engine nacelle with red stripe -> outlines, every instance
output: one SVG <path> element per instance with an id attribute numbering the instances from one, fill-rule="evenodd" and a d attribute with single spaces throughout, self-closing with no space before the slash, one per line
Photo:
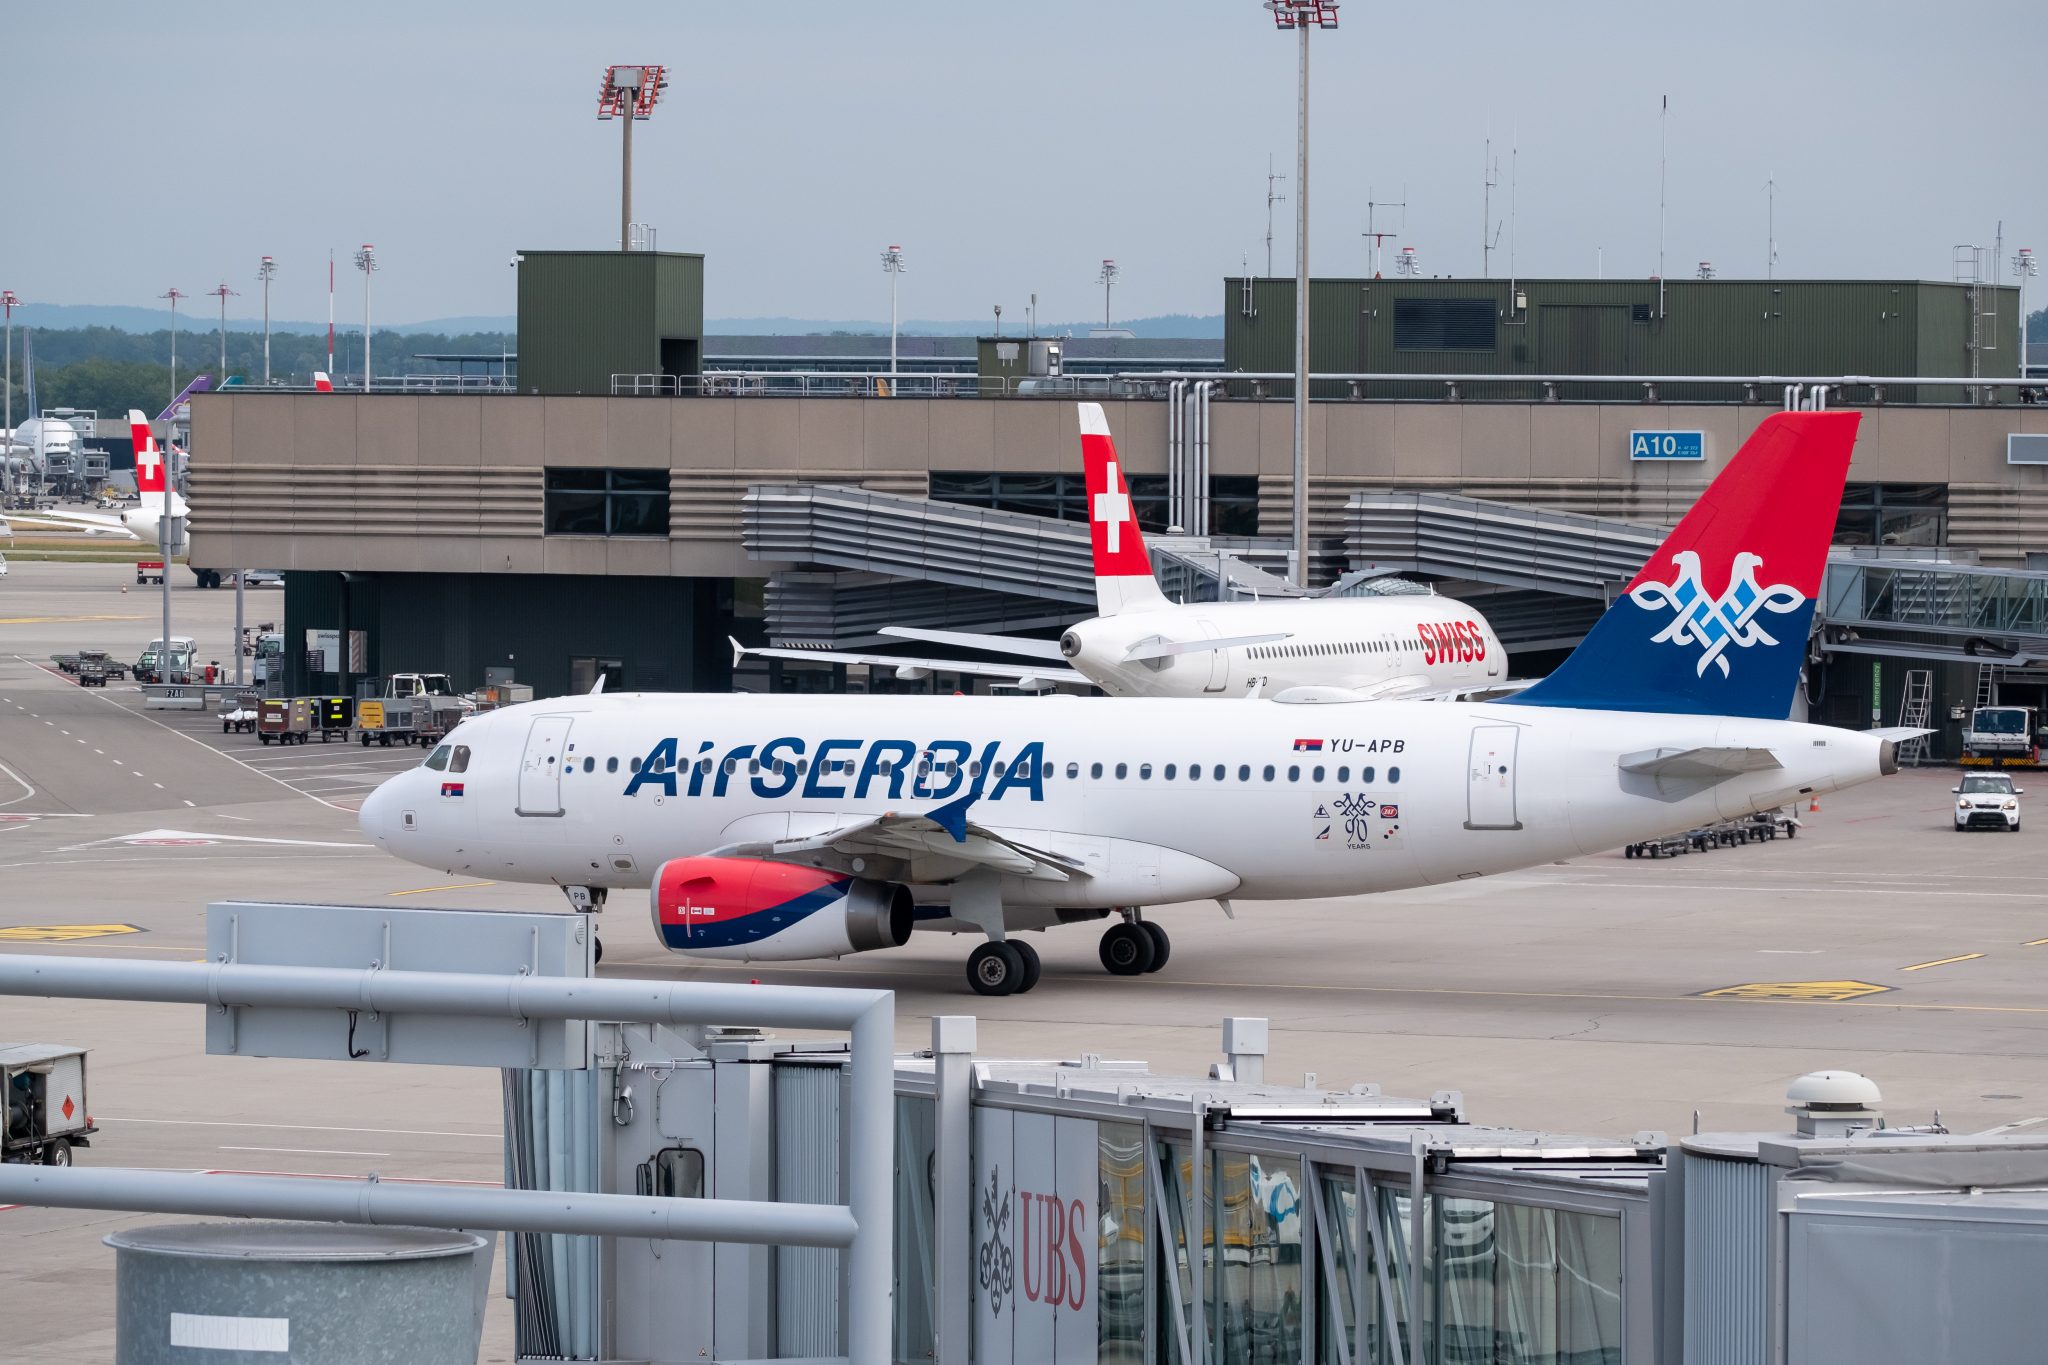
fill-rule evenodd
<path id="1" fill-rule="evenodd" d="M 657 869 L 649 892 L 656 930 L 667 948 L 686 955 L 740 961 L 780 961 L 838 957 L 850 953 L 903 945 L 911 932 L 915 909 L 909 889 L 899 884 L 858 878 L 813 868 L 753 858 L 689 857 L 667 861 Z"/>

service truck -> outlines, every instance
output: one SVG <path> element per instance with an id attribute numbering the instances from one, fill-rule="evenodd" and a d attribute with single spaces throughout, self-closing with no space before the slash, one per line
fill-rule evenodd
<path id="1" fill-rule="evenodd" d="M 2033 767 L 2038 765 L 2040 750 L 2036 711 L 2030 707 L 2010 705 L 1974 707 L 1964 728 L 1962 764 L 1966 766 L 1993 767 Z"/>
<path id="2" fill-rule="evenodd" d="M 26 1043 L 0 1046 L 0 1118 L 0 1162 L 71 1166 L 73 1148 L 90 1146 L 90 1137 L 97 1132 L 86 1106 L 86 1049 L 63 1045 Z"/>

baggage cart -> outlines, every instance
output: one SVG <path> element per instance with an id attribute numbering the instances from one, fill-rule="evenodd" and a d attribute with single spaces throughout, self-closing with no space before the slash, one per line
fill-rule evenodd
<path id="1" fill-rule="evenodd" d="M 298 743 L 302 745 L 307 742 L 312 725 L 312 706 L 309 698 L 263 698 L 260 703 L 257 725 L 258 740 L 266 745 L 275 742 L 282 744 Z"/>
<path id="2" fill-rule="evenodd" d="M 351 696 L 310 698 L 314 708 L 314 725 L 324 744 L 337 736 L 345 741 L 353 729 L 355 721 L 355 700 Z"/>

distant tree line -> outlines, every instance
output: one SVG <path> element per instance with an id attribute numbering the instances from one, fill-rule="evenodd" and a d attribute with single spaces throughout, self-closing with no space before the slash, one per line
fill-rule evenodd
<path id="1" fill-rule="evenodd" d="M 217 331 L 179 329 L 177 343 L 178 374 L 172 378 L 170 330 L 141 334 L 105 327 L 34 331 L 33 348 L 38 405 L 96 410 L 104 417 L 138 407 L 154 416 L 195 376 L 207 373 L 219 383 L 220 336 Z M 416 360 L 420 353 L 498 356 L 516 349 L 516 336 L 503 332 L 448 334 L 377 330 L 372 337 L 372 362 L 376 376 L 457 373 L 462 367 L 451 363 Z M 271 376 L 274 383 L 305 386 L 327 363 L 325 334 L 274 333 L 271 338 Z M 263 373 L 262 333 L 230 331 L 227 335 L 228 372 L 250 385 L 261 385 Z M 336 328 L 334 365 L 338 379 L 345 374 L 360 380 L 362 332 Z M 26 419 L 26 327 L 15 327 L 12 400 L 16 422 Z"/>

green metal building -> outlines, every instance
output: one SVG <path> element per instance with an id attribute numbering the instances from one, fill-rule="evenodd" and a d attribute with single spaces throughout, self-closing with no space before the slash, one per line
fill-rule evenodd
<path id="1" fill-rule="evenodd" d="M 1628 280 L 1334 278 L 1311 280 L 1311 369 L 1322 374 L 1704 376 L 1976 376 L 2011 379 L 2019 373 L 2019 312 L 2017 288 L 1906 281 Z M 1224 280 L 1225 367 L 1242 372 L 1291 372 L 1294 366 L 1295 284 L 1290 279 L 1237 277 Z M 1899 401 L 1966 401 L 1961 389 L 1887 395 Z M 1317 385 L 1315 397 L 1344 397 L 1343 385 Z M 1375 388 L 1372 397 L 1427 396 Z M 1573 397 L 1623 397 L 1622 393 L 1573 393 Z"/>
<path id="2" fill-rule="evenodd" d="M 550 395 L 611 395 L 615 376 L 637 376 L 645 391 L 675 391 L 674 381 L 695 379 L 702 371 L 704 257 L 700 254 L 633 251 L 523 251 L 516 262 L 520 393 Z"/>

